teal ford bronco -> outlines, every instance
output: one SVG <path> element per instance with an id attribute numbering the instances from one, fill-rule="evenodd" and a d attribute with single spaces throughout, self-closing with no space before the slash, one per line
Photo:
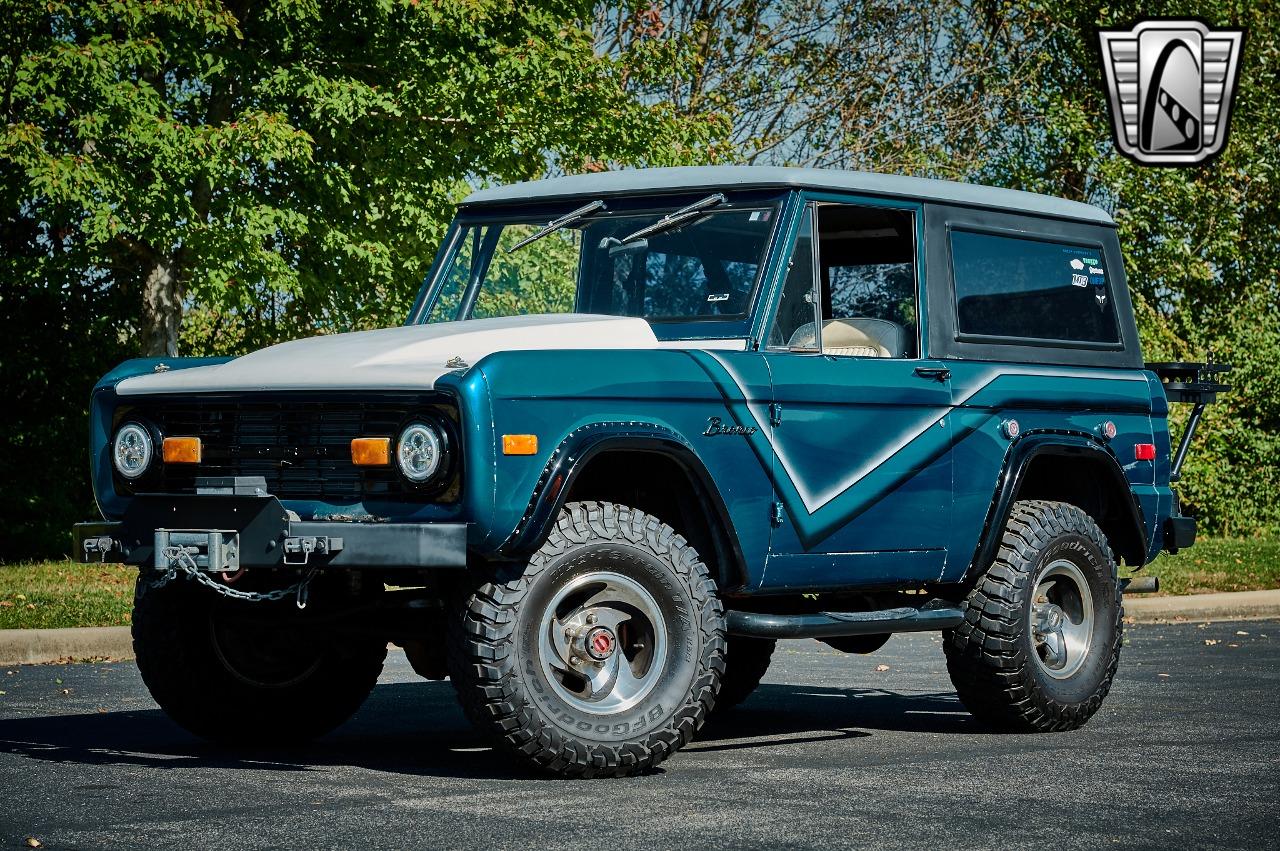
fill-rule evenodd
<path id="1" fill-rule="evenodd" d="M 958 698 L 995 729 L 1051 732 L 1081 726 L 1101 705 L 1117 668 L 1122 628 L 1121 560 L 1134 568 L 1194 542 L 1195 520 L 1182 515 L 1173 489 L 1193 425 L 1173 451 L 1168 402 L 1213 402 L 1220 366 L 1143 363 L 1114 222 L 1099 208 L 1045 196 L 948 182 L 838 171 L 714 167 L 602 172 L 477 191 L 464 201 L 404 327 L 291 341 L 234 359 L 164 358 L 123 363 L 92 391 L 93 481 L 103 520 L 76 526 L 80 557 L 139 566 L 133 630 L 138 666 L 157 703 L 188 731 L 228 744 L 308 739 L 342 724 L 374 688 L 390 641 L 402 647 L 417 674 L 452 681 L 471 720 L 528 763 L 565 775 L 612 776 L 648 770 L 691 740 L 708 716 L 742 702 L 762 680 L 777 639 L 816 638 L 845 653 L 873 653 L 895 632 L 939 630 Z"/>

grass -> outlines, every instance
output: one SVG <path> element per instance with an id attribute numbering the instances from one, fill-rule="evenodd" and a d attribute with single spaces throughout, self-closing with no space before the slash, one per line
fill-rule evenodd
<path id="1" fill-rule="evenodd" d="M 80 565 L 66 560 L 0 566 L 0 629 L 129 625 L 136 569 L 117 565 Z M 1160 577 L 1162 595 L 1173 595 L 1280 588 L 1280 539 L 1202 539 L 1196 546 L 1175 556 L 1163 555 L 1139 574 Z"/>
<path id="2" fill-rule="evenodd" d="M 1175 555 L 1163 554 L 1138 574 L 1159 576 L 1162 595 L 1178 595 L 1270 589 L 1280 588 L 1280 539 L 1226 539 L 1210 538 L 1198 540 L 1194 546 Z"/>
<path id="3" fill-rule="evenodd" d="M 45 628 L 128 625 L 131 620 L 135 568 L 119 565 L 82 565 L 67 561 L 52 561 L 0 566 L 0 629 L 27 628 Z"/>

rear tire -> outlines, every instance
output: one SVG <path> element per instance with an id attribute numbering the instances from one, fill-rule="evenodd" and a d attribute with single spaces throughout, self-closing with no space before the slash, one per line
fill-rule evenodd
<path id="1" fill-rule="evenodd" d="M 943 634 L 949 674 L 962 702 L 979 720 L 997 729 L 1028 732 L 1063 731 L 1080 727 L 1098 710 L 1110 687 L 1117 668 L 1122 638 L 1123 607 L 1115 562 L 1103 533 L 1083 510 L 1062 502 L 1022 501 L 1014 504 L 996 557 L 964 601 L 965 623 Z"/>
<path id="2" fill-rule="evenodd" d="M 714 584 L 694 549 L 673 528 L 635 509 L 600 501 L 567 504 L 545 542 L 527 564 L 514 569 L 497 568 L 466 596 L 462 613 L 450 631 L 449 668 L 465 712 L 479 729 L 532 766 L 565 776 L 591 777 L 630 775 L 652 768 L 691 740 L 716 698 L 724 665 L 724 617 Z"/>
<path id="3" fill-rule="evenodd" d="M 376 683 L 386 655 L 386 640 L 361 636 L 334 635 L 330 631 L 303 627 L 293 603 L 259 603 L 230 601 L 181 577 L 160 588 L 140 588 L 135 598 L 132 631 L 137 666 L 153 698 L 175 722 L 197 736 L 225 744 L 277 745 L 303 742 L 321 735 L 342 724 L 359 708 Z M 321 595 L 313 594 L 313 605 L 323 606 Z"/>

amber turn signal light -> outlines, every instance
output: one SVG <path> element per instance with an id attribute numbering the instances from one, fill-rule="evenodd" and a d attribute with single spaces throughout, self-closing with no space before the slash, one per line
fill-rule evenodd
<path id="1" fill-rule="evenodd" d="M 351 452 L 352 462 L 358 466 L 388 466 L 391 460 L 390 453 L 391 438 L 387 437 L 377 437 L 375 438 L 356 438 L 351 441 Z"/>
<path id="2" fill-rule="evenodd" d="M 174 463 L 197 464 L 202 461 L 202 446 L 201 439 L 197 437 L 166 437 L 163 441 L 162 455 L 164 463 Z"/>
<path id="3" fill-rule="evenodd" d="M 538 446 L 537 436 L 530 434 L 507 434 L 502 437 L 503 455 L 531 455 L 536 454 Z"/>

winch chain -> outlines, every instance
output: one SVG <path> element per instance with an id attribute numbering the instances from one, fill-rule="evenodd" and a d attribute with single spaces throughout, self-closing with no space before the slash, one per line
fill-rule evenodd
<path id="1" fill-rule="evenodd" d="M 296 595 L 298 609 L 305 609 L 308 602 L 310 583 L 318 571 L 314 568 L 307 571 L 300 581 L 287 587 L 266 592 L 259 592 L 236 589 L 216 581 L 199 568 L 189 548 L 182 546 L 169 546 L 160 551 L 171 567 L 157 579 L 140 583 L 140 590 L 151 590 L 163 587 L 177 577 L 179 570 L 219 594 L 228 598 L 252 602 L 274 602 Z"/>

